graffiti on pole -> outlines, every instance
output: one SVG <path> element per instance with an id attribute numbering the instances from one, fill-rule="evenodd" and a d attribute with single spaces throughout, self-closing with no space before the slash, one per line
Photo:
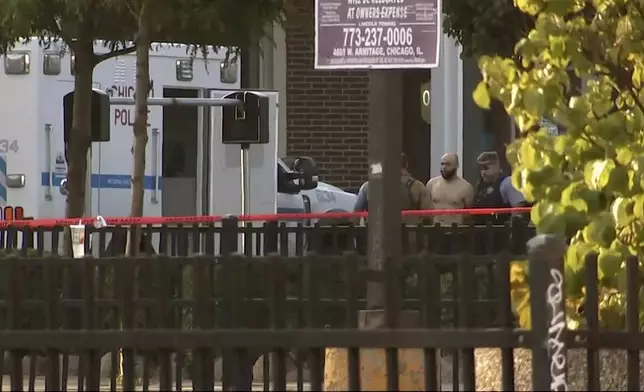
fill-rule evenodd
<path id="1" fill-rule="evenodd" d="M 554 268 L 549 271 L 553 282 L 549 286 L 547 292 L 547 301 L 550 306 L 550 310 L 551 318 L 548 330 L 548 348 L 550 360 L 550 379 L 551 383 L 550 387 L 552 391 L 567 391 L 568 387 L 566 377 L 566 367 L 567 363 L 564 339 L 563 335 L 566 327 L 563 298 L 563 274 L 557 269 Z"/>

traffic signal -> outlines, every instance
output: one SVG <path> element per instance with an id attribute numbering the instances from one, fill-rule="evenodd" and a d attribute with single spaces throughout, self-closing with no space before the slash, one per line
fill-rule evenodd
<path id="1" fill-rule="evenodd" d="M 269 143 L 269 98 L 265 95 L 257 92 L 245 91 L 238 91 L 227 95 L 223 98 L 230 99 L 235 99 L 242 102 L 242 106 L 224 106 L 222 110 L 222 144 L 265 144 Z"/>

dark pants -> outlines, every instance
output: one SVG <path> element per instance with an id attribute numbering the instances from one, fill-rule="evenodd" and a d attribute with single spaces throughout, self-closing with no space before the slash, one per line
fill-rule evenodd
<path id="1" fill-rule="evenodd" d="M 238 373 L 235 381 L 234 373 L 232 376 L 233 380 L 227 385 L 231 390 L 240 391 L 252 391 L 253 377 L 253 369 L 260 356 L 265 355 L 270 355 L 269 353 L 259 352 L 255 352 L 245 358 L 243 362 L 239 364 Z M 321 357 L 320 369 L 324 372 L 325 361 L 324 350 L 322 350 Z M 270 375 L 264 372 L 264 381 Z M 304 357 L 302 361 L 306 362 L 309 360 Z M 234 362 L 230 363 L 234 366 Z"/>
<path id="2" fill-rule="evenodd" d="M 227 380 L 228 387 L 235 391 L 252 391 L 253 377 L 253 369 L 256 362 L 263 353 L 261 352 L 251 352 L 243 358 L 238 358 L 240 362 L 239 361 L 236 375 L 234 370 L 235 362 L 233 357 L 225 358 L 224 366 L 224 374 L 229 373 L 231 379 Z M 233 369 L 229 369 L 228 366 L 233 366 Z M 269 375 L 263 375 L 266 377 Z"/>

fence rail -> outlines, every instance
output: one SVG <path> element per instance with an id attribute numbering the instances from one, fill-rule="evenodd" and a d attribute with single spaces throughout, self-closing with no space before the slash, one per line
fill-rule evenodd
<path id="1" fill-rule="evenodd" d="M 325 254 L 352 251 L 365 254 L 367 227 L 346 222 L 341 224 L 328 220 L 323 224 L 317 223 L 268 221 L 264 222 L 241 222 L 235 217 L 226 217 L 220 223 L 202 224 L 178 224 L 119 225 L 97 228 L 86 225 L 85 246 L 86 253 L 98 257 L 119 256 L 124 255 L 128 231 L 139 230 L 144 238 L 138 246 L 138 252 L 149 254 L 162 254 L 176 256 L 199 254 L 217 255 L 238 251 L 249 256 L 259 256 L 274 252 L 287 256 L 300 256 L 312 251 Z M 404 252 L 408 254 L 424 251 L 441 254 L 469 253 L 482 255 L 499 253 L 504 251 L 516 254 L 525 254 L 525 242 L 534 236 L 534 228 L 527 225 L 525 220 L 517 219 L 505 225 L 463 226 L 420 225 L 415 226 L 401 225 Z M 0 229 L 0 248 L 23 250 L 23 255 L 28 252 L 62 254 L 62 239 L 66 226 L 55 225 L 51 226 L 8 226 Z"/>
<path id="2" fill-rule="evenodd" d="M 276 350 L 274 374 L 284 368 L 287 352 L 300 352 L 300 369 L 308 362 L 309 371 L 317 369 L 318 375 L 310 375 L 312 390 L 321 390 L 323 364 L 312 364 L 310 358 L 323 358 L 319 352 L 324 347 L 439 347 L 442 339 L 457 337 L 458 342 L 472 342 L 465 332 L 438 331 L 434 336 L 422 330 L 378 331 L 361 331 L 348 328 L 357 326 L 358 311 L 364 308 L 364 290 L 369 279 L 385 282 L 397 279 L 408 281 L 405 308 L 420 311 L 427 324 L 441 325 L 436 309 L 445 308 L 443 318 L 459 323 L 453 309 L 472 315 L 471 310 L 454 298 L 448 303 L 430 300 L 429 293 L 421 293 L 420 287 L 429 291 L 440 286 L 439 261 L 455 263 L 460 257 L 446 256 L 432 259 L 426 254 L 407 257 L 399 273 L 383 274 L 365 269 L 365 258 L 355 254 L 340 255 L 310 255 L 303 257 L 282 257 L 276 254 L 263 257 L 252 257 L 239 255 L 178 257 L 150 256 L 135 258 L 87 258 L 82 260 L 52 257 L 42 258 L 9 258 L 2 262 L 9 289 L 0 306 L 9 340 L 0 340 L 3 349 L 10 350 L 14 364 L 27 353 L 45 355 L 48 368 L 61 353 L 80 355 L 87 360 L 87 389 L 96 387 L 96 374 L 100 374 L 100 357 L 119 348 L 124 349 L 124 373 L 136 374 L 131 365 L 140 351 L 143 358 L 155 356 L 157 363 L 166 363 L 173 353 L 190 351 L 191 366 L 183 369 L 196 382 L 195 388 L 212 390 L 214 359 L 228 349 L 245 352 L 255 360 L 262 352 Z M 462 291 L 472 295 L 472 282 L 461 282 Z M 278 376 L 274 376 L 274 389 L 286 388 Z M 68 287 L 74 284 L 74 275 L 83 286 L 75 292 Z M 492 343 L 507 337 L 488 335 L 485 341 Z M 12 379 L 23 380 L 18 368 L 13 368 Z M 124 388 L 130 389 L 132 380 L 124 380 Z M 234 382 L 232 377 L 223 379 L 224 384 Z M 443 348 L 460 348 L 458 343 Z M 164 380 L 160 388 L 168 387 Z"/>
<path id="3" fill-rule="evenodd" d="M 644 350 L 644 336 L 639 329 L 639 278 L 637 258 L 626 260 L 629 277 L 624 295 L 626 331 L 601 327 L 596 256 L 586 260 L 583 286 L 586 294 L 578 329 L 568 331 L 565 281 L 562 261 L 565 243 L 550 237 L 536 237 L 526 251 L 526 241 L 534 235 L 533 229 L 519 223 L 496 227 L 401 227 L 406 246 L 397 263 L 382 272 L 369 269 L 360 248 L 364 227 L 349 225 L 311 226 L 267 223 L 249 228 L 230 218 L 219 226 L 141 227 L 150 245 L 137 257 L 123 257 L 124 249 L 108 246 L 129 229 L 121 227 L 87 228 L 87 234 L 99 235 L 86 243 L 87 258 L 75 259 L 59 256 L 55 233 L 61 237 L 63 229 L 6 228 L 3 233 L 5 256 L 0 262 L 0 350 L 5 358 L 0 374 L 9 374 L 7 390 L 36 390 L 42 377 L 47 390 L 87 389 L 200 390 L 251 390 L 259 373 L 264 390 L 322 390 L 325 384 L 326 348 L 347 348 L 347 386 L 360 387 L 361 350 L 372 348 L 385 349 L 389 387 L 399 383 L 397 350 L 421 349 L 424 364 L 422 389 L 435 391 L 449 386 L 473 391 L 481 381 L 476 377 L 477 349 L 500 348 L 500 389 L 513 390 L 520 381 L 515 376 L 515 354 L 521 350 L 530 352 L 531 387 L 536 390 L 581 388 L 575 377 L 584 372 L 583 388 L 600 390 L 600 354 L 603 349 L 627 350 L 623 378 L 628 387 L 639 391 L 639 350 Z M 359 328 L 366 309 L 366 286 L 376 281 L 386 286 L 386 296 L 399 298 L 402 311 L 418 315 L 416 325 L 367 330 Z M 513 260 L 529 258 L 530 329 L 519 327 L 511 299 Z M 566 351 L 585 350 L 587 367 L 567 375 Z M 452 373 L 443 373 L 445 356 L 451 357 Z M 255 236 L 252 245 L 243 247 L 242 239 Z M 183 245 L 163 246 L 164 242 Z"/>

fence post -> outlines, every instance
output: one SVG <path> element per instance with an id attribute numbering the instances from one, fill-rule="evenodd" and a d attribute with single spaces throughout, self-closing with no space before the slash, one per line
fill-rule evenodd
<path id="1" fill-rule="evenodd" d="M 278 245 L 280 240 L 279 235 L 279 225 L 278 221 L 270 221 L 264 223 L 262 231 L 263 241 L 263 254 L 266 255 L 273 253 L 277 253 L 279 249 Z"/>
<path id="2" fill-rule="evenodd" d="M 21 330 L 21 322 L 24 318 L 23 308 L 24 294 L 24 278 L 20 268 L 25 265 L 24 259 L 14 258 L 13 257 L 2 262 L 7 264 L 9 268 L 9 285 L 7 293 L 7 301 L 8 305 L 7 314 L 7 319 L 12 321 L 8 322 L 8 327 L 13 330 Z M 11 379 L 10 390 L 19 392 L 24 390 L 23 359 L 27 353 L 22 350 L 14 350 L 10 350 L 11 368 Z"/>
<path id="3" fill-rule="evenodd" d="M 510 253 L 519 255 L 521 254 L 525 254 L 526 248 L 525 248 L 528 241 L 533 235 L 533 228 L 528 226 L 528 221 L 521 216 L 515 215 L 510 219 L 511 236 L 510 240 L 509 249 Z"/>
<path id="4" fill-rule="evenodd" d="M 563 264 L 566 247 L 565 240 L 553 235 L 539 235 L 527 242 L 529 265 L 529 281 L 531 297 L 531 309 L 532 331 L 534 338 L 534 345 L 532 349 L 532 385 L 534 390 L 568 391 L 565 337 L 567 331 L 565 309 L 564 272 Z"/>
<path id="5" fill-rule="evenodd" d="M 221 255 L 229 255 L 238 252 L 239 236 L 239 221 L 237 217 L 232 215 L 225 215 L 222 220 L 222 228 L 220 246 L 220 251 Z"/>
<path id="6" fill-rule="evenodd" d="M 222 220 L 222 228 L 220 240 L 220 252 L 223 257 L 227 258 L 239 251 L 239 220 L 236 216 L 230 215 L 225 215 Z M 235 384 L 235 358 L 235 349 L 224 349 L 222 352 L 222 390 L 245 390 Z M 229 292 L 224 291 L 224 301 L 227 307 L 230 306 Z M 224 325 L 229 328 L 231 320 L 224 320 Z M 252 385 L 252 377 L 248 382 L 249 385 Z M 230 261 L 227 260 L 222 262 L 225 264 Z M 252 376 L 252 364 L 250 371 Z M 230 278 L 226 275 L 225 279 Z M 224 317 L 228 317 L 227 313 Z M 227 272 L 230 270 L 223 270 Z"/>
<path id="7" fill-rule="evenodd" d="M 222 223 L 220 241 L 220 252 L 221 256 L 226 257 L 238 252 L 239 225 L 239 221 L 237 217 L 233 215 L 227 215 L 222 218 Z M 222 376 L 223 390 L 228 390 L 230 387 L 230 381 L 233 376 L 230 362 L 231 360 L 231 350 L 226 350 L 222 350 Z M 224 301 L 229 301 L 229 299 L 225 297 Z"/>

